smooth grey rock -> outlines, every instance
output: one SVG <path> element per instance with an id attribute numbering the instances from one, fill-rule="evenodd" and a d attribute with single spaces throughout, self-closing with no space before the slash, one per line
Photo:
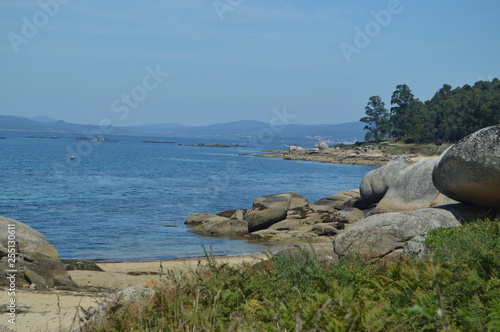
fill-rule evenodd
<path id="1" fill-rule="evenodd" d="M 22 285 L 23 279 L 29 283 L 36 281 L 38 289 L 57 286 L 65 286 L 78 287 L 78 285 L 72 280 L 60 258 L 59 254 L 54 247 L 47 242 L 45 236 L 25 224 L 15 220 L 3 217 L 0 217 L 0 271 L 5 271 L 11 269 L 8 264 L 8 224 L 15 225 L 15 240 L 17 244 L 17 251 L 15 269 L 25 273 L 19 273 L 18 284 Z M 0 278 L 0 285 L 4 285 L 8 281 L 4 278 Z"/>
<path id="2" fill-rule="evenodd" d="M 51 278 L 50 274 L 45 271 L 42 270 L 42 274 L 44 274 L 43 276 L 38 274 L 38 273 L 28 268 L 25 268 L 23 272 L 24 272 L 25 279 L 31 284 L 29 285 L 36 285 L 32 288 L 39 290 L 45 290 L 49 288 L 53 288 L 54 286 L 53 278 Z"/>
<path id="3" fill-rule="evenodd" d="M 448 143 L 444 143 L 438 148 L 437 153 L 439 155 L 443 154 L 446 150 L 452 146 L 452 144 Z"/>
<path id="4" fill-rule="evenodd" d="M 288 231 L 294 229 L 303 225 L 299 220 L 293 219 L 285 219 L 270 226 L 269 229 L 271 229 L 281 231 Z"/>
<path id="5" fill-rule="evenodd" d="M 338 234 L 334 240 L 334 249 L 337 254 L 341 256 L 357 253 L 366 258 L 371 259 L 380 259 L 389 255 L 395 252 L 402 252 L 405 244 L 409 240 L 417 236 L 423 236 L 432 229 L 439 227 L 456 227 L 461 225 L 460 221 L 462 214 L 459 210 L 452 207 L 423 209 L 412 211 L 396 212 L 373 215 L 347 227 L 342 233 Z"/>
<path id="6" fill-rule="evenodd" d="M 430 251 L 429 250 L 425 245 L 425 236 L 415 236 L 415 237 L 406 242 L 403 248 L 403 253 L 405 253 L 415 257 L 420 260 L 424 258 Z"/>
<path id="7" fill-rule="evenodd" d="M 330 222 L 349 223 L 353 223 L 357 222 L 365 217 L 365 213 L 361 210 L 356 208 L 347 208 L 342 210 L 334 212 L 335 213 L 330 214 Z"/>
<path id="8" fill-rule="evenodd" d="M 273 229 L 274 225 L 270 228 L 257 231 L 250 233 L 250 239 L 266 241 L 273 243 L 331 243 L 331 237 L 325 236 L 319 236 L 314 232 L 312 230 L 314 226 L 312 225 L 304 224 L 293 228 L 289 230 L 283 229 L 284 230 Z"/>
<path id="9" fill-rule="evenodd" d="M 385 195 L 390 185 L 392 185 L 401 171 L 407 167 L 408 165 L 403 157 L 397 156 L 383 166 L 367 173 L 363 178 L 360 185 L 360 199 L 364 202 L 370 204 L 379 202 Z"/>
<path id="10" fill-rule="evenodd" d="M 299 209 L 299 210 L 303 209 L 307 209 L 309 207 L 309 203 L 307 199 L 301 195 L 296 193 L 286 193 L 289 194 L 292 196 L 288 210 L 295 210 Z"/>
<path id="11" fill-rule="evenodd" d="M 328 144 L 327 144 L 323 141 L 319 141 L 321 142 L 316 143 L 314 147 L 314 148 L 318 148 L 320 150 L 328 150 L 329 148 Z"/>
<path id="12" fill-rule="evenodd" d="M 303 222 L 306 224 L 312 225 L 318 223 L 323 223 L 325 218 L 324 215 L 326 214 L 322 213 L 319 213 L 314 212 L 306 214 L 306 217 Z"/>
<path id="13" fill-rule="evenodd" d="M 382 199 L 377 205 L 375 210 L 379 212 L 384 212 L 407 211 L 432 207 L 434 202 L 440 193 L 434 185 L 432 181 L 432 174 L 434 167 L 439 161 L 441 157 L 434 157 L 417 163 L 407 167 L 400 172 L 399 175 L 392 185 L 391 185 Z M 442 204 L 452 204 L 457 202 L 442 196 L 438 203 Z"/>
<path id="14" fill-rule="evenodd" d="M 311 230 L 319 236 L 333 236 L 335 235 L 340 231 L 331 225 L 324 223 L 318 223 L 320 224 L 315 224 Z"/>
<path id="15" fill-rule="evenodd" d="M 302 153 L 306 152 L 306 148 L 305 150 L 303 147 L 291 145 L 289 148 L 289 153 L 291 154 L 298 153 Z"/>
<path id="16" fill-rule="evenodd" d="M 286 192 L 282 194 L 278 194 L 262 196 L 254 200 L 252 208 L 255 209 L 286 208 L 288 209 L 292 196 Z"/>
<path id="17" fill-rule="evenodd" d="M 288 208 L 268 208 L 270 209 L 256 210 L 252 209 L 245 214 L 245 219 L 248 223 L 248 228 L 249 232 L 253 232 L 267 228 L 274 224 L 283 220 L 287 217 Z"/>
<path id="18" fill-rule="evenodd" d="M 231 219 L 222 217 L 217 217 L 213 218 L 210 218 L 205 222 L 191 229 L 190 232 L 196 233 L 201 235 L 216 236 L 238 236 L 243 235 L 248 233 L 248 223 L 245 221 L 235 219 Z"/>
<path id="19" fill-rule="evenodd" d="M 355 189 L 356 190 L 350 190 L 331 195 L 321 199 L 309 205 L 312 210 L 316 212 L 327 212 L 332 213 L 336 211 L 348 208 L 353 207 L 360 198 L 359 190 Z"/>
<path id="20" fill-rule="evenodd" d="M 186 225 L 191 226 L 196 226 L 205 222 L 209 219 L 215 217 L 217 217 L 217 215 L 208 213 L 198 213 L 188 216 L 188 217 L 185 222 Z"/>
<path id="21" fill-rule="evenodd" d="M 439 191 L 448 196 L 458 201 L 471 203 L 480 206 L 497 209 L 500 209 L 500 125 L 494 125 L 480 130 L 462 139 L 444 153 L 441 159 L 434 168 L 432 179 Z"/>
<path id="22" fill-rule="evenodd" d="M 308 207 L 308 201 L 301 195 L 294 193 L 283 193 L 285 194 L 269 195 L 257 198 L 254 202 L 252 209 L 247 211 L 244 216 L 244 220 L 248 222 L 248 230 L 252 232 L 264 229 L 282 220 L 286 219 L 288 210 L 301 209 Z"/>
<path id="23" fill-rule="evenodd" d="M 245 210 L 239 209 L 238 210 L 237 209 L 233 215 L 232 215 L 230 219 L 234 219 L 243 221 L 244 220 L 244 216 Z"/>

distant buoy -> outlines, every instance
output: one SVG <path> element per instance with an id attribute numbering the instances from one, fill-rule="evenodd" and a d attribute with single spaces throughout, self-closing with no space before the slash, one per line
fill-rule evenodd
<path id="1" fill-rule="evenodd" d="M 75 157 L 74 156 L 70 156 L 70 158 L 72 161 Z"/>

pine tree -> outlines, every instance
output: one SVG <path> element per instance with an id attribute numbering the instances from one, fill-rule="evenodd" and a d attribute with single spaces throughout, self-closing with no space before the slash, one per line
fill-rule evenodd
<path id="1" fill-rule="evenodd" d="M 379 96 L 371 96 L 368 103 L 365 108 L 365 112 L 366 116 L 360 119 L 361 122 L 365 122 L 367 125 L 363 128 L 368 131 L 365 136 L 366 141 L 374 140 L 374 141 L 378 142 L 385 138 L 389 132 L 389 115 L 388 111 L 385 107 L 385 103 L 381 99 Z"/>

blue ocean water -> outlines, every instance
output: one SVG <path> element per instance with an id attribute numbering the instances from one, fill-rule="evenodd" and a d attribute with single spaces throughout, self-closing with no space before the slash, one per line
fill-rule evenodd
<path id="1" fill-rule="evenodd" d="M 279 148 L 283 142 L 268 142 L 264 145 L 251 145 L 243 148 L 233 147 L 229 148 L 186 146 L 193 143 L 245 144 L 245 142 L 236 142 L 195 139 L 174 139 L 176 144 L 163 144 L 145 143 L 144 140 L 160 140 L 152 137 L 124 136 L 108 137 L 109 142 L 96 142 L 77 140 L 77 135 L 59 135 L 60 139 L 28 138 L 29 133 L 1 132 L 0 144 L 0 215 L 21 221 L 44 234 L 49 242 L 57 249 L 62 259 L 121 260 L 145 260 L 203 256 L 203 247 L 212 249 L 215 255 L 227 255 L 267 251 L 270 246 L 237 239 L 203 237 L 189 232 L 183 222 L 189 214 L 201 212 L 217 213 L 221 211 L 242 208 L 250 208 L 254 199 L 263 195 L 297 191 L 311 202 L 340 191 L 357 188 L 363 176 L 375 167 L 290 161 L 272 158 L 262 158 L 251 156 L 261 149 Z M 70 161 L 70 155 L 76 158 Z"/>

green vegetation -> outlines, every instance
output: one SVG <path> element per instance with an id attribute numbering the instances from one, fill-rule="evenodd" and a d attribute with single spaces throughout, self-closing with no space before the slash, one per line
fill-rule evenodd
<path id="1" fill-rule="evenodd" d="M 418 261 L 411 257 L 395 262 L 385 264 L 365 262 L 358 257 L 345 257 L 336 265 L 323 263 L 307 250 L 302 250 L 300 256 L 292 259 L 284 255 L 255 265 L 235 268 L 224 264 L 218 264 L 208 255 L 208 266 L 185 275 L 170 274 L 162 285 L 156 287 L 155 296 L 141 303 L 125 303 L 121 306 L 113 306 L 102 323 L 88 328 L 95 331 L 296 331 L 316 329 L 329 331 L 500 331 L 500 220 L 479 222 L 452 229 L 437 229 L 430 232 L 425 244 L 432 250 L 426 259 Z"/>
<path id="2" fill-rule="evenodd" d="M 388 135 L 390 130 L 389 115 L 386 108 L 384 103 L 379 96 L 371 96 L 368 104 L 365 108 L 365 112 L 367 116 L 360 119 L 360 121 L 368 124 L 363 128 L 368 131 L 365 136 L 365 140 L 379 142 Z"/>
<path id="3" fill-rule="evenodd" d="M 368 130 L 365 139 L 379 141 L 388 137 L 403 139 L 407 142 L 432 142 L 439 144 L 446 142 L 454 142 L 482 128 L 500 123 L 500 80 L 496 78 L 491 81 L 478 81 L 473 86 L 467 85 L 453 89 L 450 85 L 445 84 L 430 100 L 423 102 L 414 96 L 406 84 L 398 85 L 392 95 L 390 113 L 386 110 L 379 96 L 371 96 L 369 102 L 365 109 L 367 116 L 360 119 L 360 121 L 367 123 L 366 130 Z M 381 123 L 390 123 L 390 129 L 382 132 L 379 129 Z M 378 101 L 375 108 L 373 101 Z"/>

